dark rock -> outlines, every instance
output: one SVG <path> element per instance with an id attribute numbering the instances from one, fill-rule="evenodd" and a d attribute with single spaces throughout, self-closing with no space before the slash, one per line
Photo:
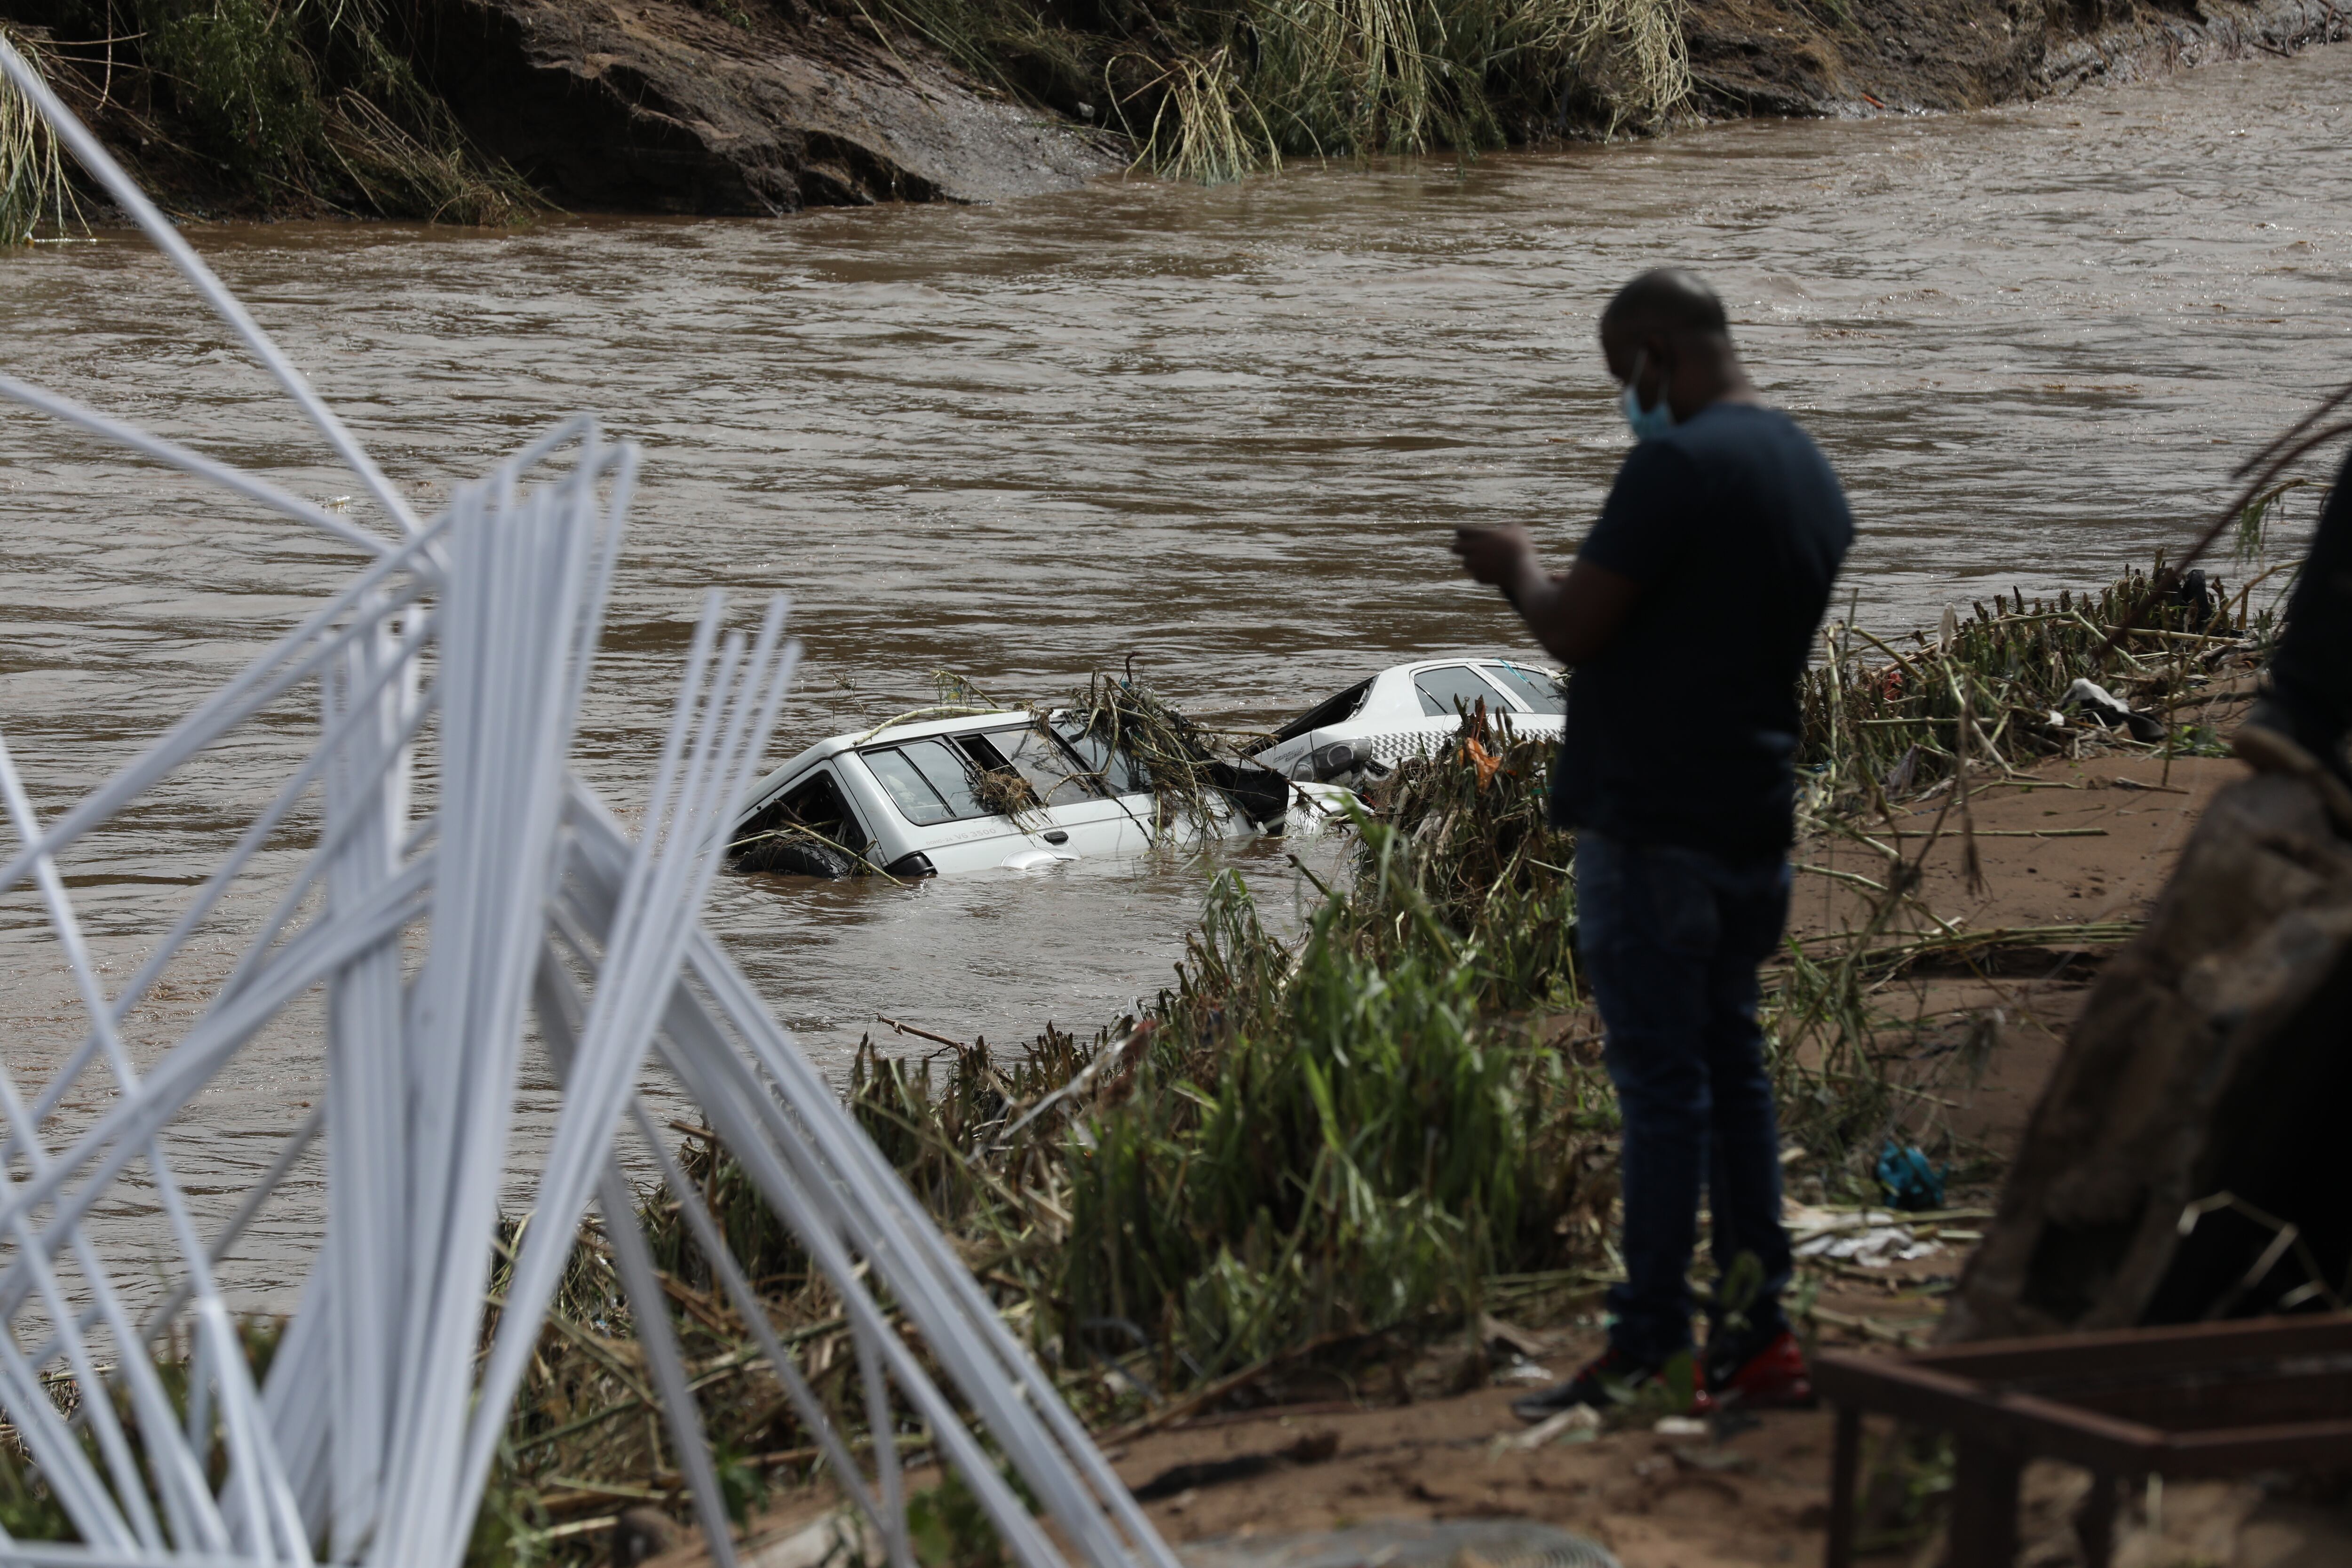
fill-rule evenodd
<path id="1" fill-rule="evenodd" d="M 931 51 L 903 38 L 886 47 L 830 16 L 760 11 L 732 21 L 672 0 L 416 0 L 417 66 L 484 152 L 506 162 L 562 205 L 576 209 L 703 215 L 765 215 L 891 200 L 980 202 L 1072 187 L 1119 165 L 1089 132 L 982 94 Z"/>

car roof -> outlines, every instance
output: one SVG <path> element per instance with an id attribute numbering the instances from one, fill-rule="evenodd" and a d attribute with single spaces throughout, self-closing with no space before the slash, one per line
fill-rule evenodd
<path id="1" fill-rule="evenodd" d="M 1416 673 L 1429 668 L 1466 664 L 1505 665 L 1552 673 L 1557 667 L 1553 661 L 1542 658 L 1533 659 L 1488 652 L 1465 652 L 1434 657 L 1383 668 L 1376 674 Z"/>
<path id="2" fill-rule="evenodd" d="M 1466 652 L 1429 658 L 1385 667 L 1350 684 L 1369 682 L 1381 692 L 1382 701 L 1394 700 L 1398 687 L 1409 688 L 1416 676 L 1433 669 L 1470 665 L 1502 666 L 1557 676 L 1559 668 L 1548 659 L 1523 659 L 1506 654 Z"/>

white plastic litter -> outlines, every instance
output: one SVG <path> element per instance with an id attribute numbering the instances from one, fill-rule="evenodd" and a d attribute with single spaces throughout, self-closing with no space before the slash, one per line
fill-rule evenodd
<path id="1" fill-rule="evenodd" d="M 1602 1420 L 1601 1413 L 1589 1405 L 1575 1405 L 1523 1431 L 1502 1438 L 1496 1447 L 1507 1451 L 1531 1451 L 1557 1441 L 1575 1442 L 1589 1441 L 1602 1429 Z"/>
<path id="2" fill-rule="evenodd" d="M 646 1366 L 715 1561 L 732 1565 L 729 1522 L 652 1262 L 614 1151 L 625 1128 L 650 1149 L 677 1203 L 889 1563 L 913 1568 L 896 1444 L 877 1443 L 861 1468 L 783 1346 L 636 1091 L 649 1058 L 665 1063 L 841 1294 L 874 1426 L 919 1421 L 973 1489 L 1020 1563 L 1175 1565 L 1149 1522 L 915 1200 L 698 921 L 730 825 L 798 658 L 777 599 L 749 631 L 726 631 L 719 596 L 706 602 L 635 840 L 569 770 L 573 730 L 618 553 L 637 457 L 583 417 L 559 426 L 421 520 L 275 344 L 4 40 L 0 69 L 268 369 L 358 479 L 388 532 L 4 375 L 0 395 L 205 479 L 361 552 L 348 584 L 115 775 L 45 823 L 0 740 L 0 795 L 14 841 L 0 856 L 0 889 L 36 891 L 89 1021 L 81 1048 L 29 1096 L 1 1068 L 0 1407 L 80 1538 L 68 1544 L 0 1539 L 0 1562 L 61 1568 L 331 1562 L 451 1568 L 462 1561 L 497 1445 L 579 1224 L 595 1205 L 642 1334 Z M 136 972 L 115 990 L 92 961 L 57 857 L 175 771 L 295 690 L 315 693 L 319 737 Z M 171 1163 L 173 1121 L 283 1008 L 323 991 L 327 1091 L 218 1234 L 199 1235 Z M 323 803 L 314 847 L 196 1021 L 142 1073 L 118 1032 L 260 848 L 314 790 Z M 325 1139 L 328 1205 L 312 1271 L 260 1385 L 214 1273 L 305 1151 Z M 533 1214 L 488 1354 L 478 1342 L 529 1021 L 535 1017 L 562 1097 L 552 1143 L 529 1179 Z M 82 1223 L 130 1174 L 161 1212 L 139 1257 L 103 1258 Z M 194 1349 L 184 1411 L 167 1391 L 152 1350 L 168 1331 Z M 997 1470 L 982 1432 L 1052 1516 L 1051 1536 Z M 95 1109 L 69 1138 L 44 1120 L 70 1095 Z M 170 1289 L 142 1321 L 124 1302 L 162 1275 Z M 883 1315 L 886 1293 L 931 1359 Z"/>
<path id="3" fill-rule="evenodd" d="M 1783 1220 L 1790 1237 L 1794 1255 L 1800 1258 L 1825 1258 L 1865 1268 L 1884 1268 L 1938 1251 L 1939 1242 L 1921 1238 L 1911 1226 L 1895 1221 L 1894 1210 L 1876 1210 L 1840 1214 L 1790 1203 L 1784 1205 Z"/>
<path id="4" fill-rule="evenodd" d="M 1832 1237 L 1821 1237 L 1795 1247 L 1796 1256 L 1806 1258 L 1827 1258 L 1869 1268 L 1879 1268 L 1925 1256 L 1938 1250 L 1935 1243 L 1919 1241 L 1906 1226 L 1892 1226 Z"/>

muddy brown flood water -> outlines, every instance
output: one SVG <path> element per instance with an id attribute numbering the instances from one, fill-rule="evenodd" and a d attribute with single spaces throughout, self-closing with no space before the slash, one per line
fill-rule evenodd
<path id="1" fill-rule="evenodd" d="M 2352 369 L 2352 47 L 1966 118 L 1720 125 L 1655 142 L 1286 176 L 1206 190 L 1134 181 L 996 208 L 831 211 L 778 222 L 558 221 L 508 235 L 373 226 L 196 227 L 194 242 L 426 506 L 566 412 L 585 408 L 646 445 L 647 467 L 581 748 L 588 778 L 622 803 L 641 789 L 700 594 L 790 589 L 811 655 L 774 753 L 921 701 L 940 667 L 1011 696 L 1050 696 L 1122 659 L 1199 714 L 1273 720 L 1374 667 L 1435 649 L 1526 647 L 1496 598 L 1458 579 L 1443 547 L 1454 523 L 1529 521 L 1563 554 L 1596 508 L 1626 439 L 1590 341 L 1597 306 L 1633 270 L 1670 259 L 1699 268 L 1723 289 L 1760 383 L 1812 428 L 1850 487 L 1863 530 L 1846 584 L 1868 626 L 1930 625 L 1948 599 L 2092 584 L 2187 534 L 2236 459 Z M 0 724 L 48 814 L 124 761 L 348 571 L 348 558 L 28 415 L 0 411 Z M 1088 1031 L 1166 979 L 1212 866 L 1178 858 L 891 888 L 725 879 L 711 917 L 811 1053 L 836 1072 L 877 1011 L 956 1037 L 1024 1040 L 1048 1019 Z M 110 237 L 0 257 L 0 365 L 329 498 L 355 490 L 150 250 Z M 307 739 L 308 710 L 293 702 L 79 850 L 68 870 L 118 980 Z M 316 1038 L 297 1021 L 255 1046 L 174 1136 L 217 1214 L 316 1093 Z M 22 890 L 0 903 L 0 1027 L 19 1081 L 39 1078 L 78 1027 Z M 282 1302 L 313 1219 L 300 1195 L 251 1246 L 253 1289 Z M 1291 906 L 1289 868 L 1272 847 L 1237 856 L 1273 906 Z M 194 980 L 142 1015 L 151 1051 L 202 997 Z M 217 968 L 241 938 L 234 917 L 205 939 Z M 281 876 L 301 848 L 298 835 L 262 863 Z"/>

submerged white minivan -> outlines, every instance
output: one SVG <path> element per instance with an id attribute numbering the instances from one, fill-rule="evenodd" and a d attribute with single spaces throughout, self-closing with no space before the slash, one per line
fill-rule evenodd
<path id="1" fill-rule="evenodd" d="M 1200 822 L 1160 806 L 1139 763 L 1083 729 L 1075 714 L 1009 710 L 898 724 L 820 742 L 766 776 L 753 788 L 731 840 L 730 855 L 735 868 L 838 878 L 874 868 L 903 879 L 989 868 L 1031 870 L 1085 857 L 1120 855 L 1202 837 Z M 1315 802 L 1344 792 L 1298 786 L 1254 766 L 1210 795 L 1211 832 L 1222 837 L 1286 830 L 1294 810 L 1320 818 Z"/>

